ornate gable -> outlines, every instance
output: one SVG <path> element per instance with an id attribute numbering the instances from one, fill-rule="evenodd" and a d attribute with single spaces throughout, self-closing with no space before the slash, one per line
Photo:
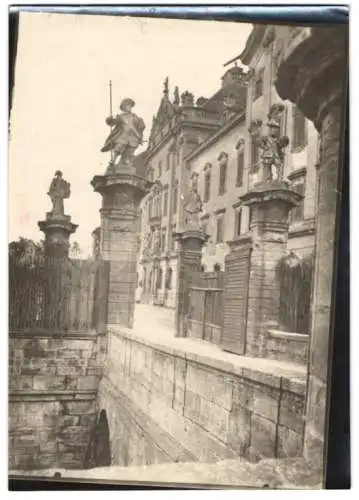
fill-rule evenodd
<path id="1" fill-rule="evenodd" d="M 152 124 L 149 141 L 150 145 L 152 139 L 171 119 L 175 116 L 178 104 L 177 102 L 178 98 L 178 87 L 175 88 L 174 95 L 174 102 L 172 103 L 169 98 L 168 78 L 166 78 L 164 82 L 163 96 L 162 97 L 156 116 L 153 117 Z"/>

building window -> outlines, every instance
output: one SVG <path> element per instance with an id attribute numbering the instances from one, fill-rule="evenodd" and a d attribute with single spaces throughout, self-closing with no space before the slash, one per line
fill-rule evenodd
<path id="1" fill-rule="evenodd" d="M 297 180 L 296 183 L 291 186 L 292 189 L 303 196 L 302 200 L 300 201 L 298 205 L 291 210 L 290 217 L 290 222 L 294 222 L 303 220 L 304 218 L 304 207 L 305 185 L 305 177 L 302 178 Z"/>
<path id="2" fill-rule="evenodd" d="M 298 106 L 293 105 L 292 110 L 292 121 L 293 125 L 292 130 L 292 151 L 300 150 L 304 148 L 307 144 L 307 125 L 306 120 L 303 114 L 297 107 Z"/>
<path id="3" fill-rule="evenodd" d="M 163 162 L 159 161 L 158 166 L 158 177 L 160 178 L 162 174 L 162 163 Z"/>
<path id="4" fill-rule="evenodd" d="M 161 289 L 162 286 L 163 272 L 162 268 L 159 268 L 158 271 L 157 277 L 156 290 Z"/>
<path id="5" fill-rule="evenodd" d="M 242 211 L 240 210 L 236 210 L 235 215 L 235 231 L 234 235 L 235 237 L 239 237 L 241 233 L 241 227 L 242 215 Z"/>
<path id="6" fill-rule="evenodd" d="M 171 250 L 174 251 L 175 249 L 175 243 L 176 241 L 174 235 L 176 229 L 176 225 L 174 224 L 173 224 L 171 229 L 172 229 L 170 237 L 171 245 Z"/>
<path id="7" fill-rule="evenodd" d="M 178 187 L 176 184 L 173 189 L 173 214 L 175 214 L 177 213 L 178 199 Z"/>
<path id="8" fill-rule="evenodd" d="M 258 172 L 260 165 L 260 149 L 256 138 L 253 137 L 251 143 L 251 168 L 253 173 L 254 173 Z"/>
<path id="9" fill-rule="evenodd" d="M 202 221 L 202 231 L 206 234 L 208 234 L 208 221 L 204 221 L 203 223 Z"/>
<path id="10" fill-rule="evenodd" d="M 169 290 L 172 288 L 172 268 L 168 268 L 167 271 L 166 282 L 165 287 L 168 291 Z"/>
<path id="11" fill-rule="evenodd" d="M 228 155 L 225 153 L 221 153 L 218 159 L 219 161 L 220 168 L 219 183 L 219 195 L 223 195 L 226 191 L 227 170 L 228 159 Z"/>
<path id="12" fill-rule="evenodd" d="M 252 207 L 249 207 L 249 214 L 248 218 L 249 222 L 249 231 L 251 228 L 252 223 L 253 215 Z"/>
<path id="13" fill-rule="evenodd" d="M 209 171 L 205 173 L 204 192 L 204 201 L 205 203 L 209 201 L 210 197 L 211 179 L 211 174 Z"/>
<path id="14" fill-rule="evenodd" d="M 166 188 L 164 192 L 164 196 L 163 209 L 163 215 L 166 216 L 168 211 L 168 188 Z"/>
<path id="15" fill-rule="evenodd" d="M 153 210 L 153 202 L 152 197 L 149 201 L 148 208 L 149 218 L 152 218 Z"/>
<path id="16" fill-rule="evenodd" d="M 261 69 L 256 77 L 254 84 L 254 93 L 253 100 L 255 100 L 262 96 L 263 94 L 263 85 L 264 69 Z"/>
<path id="17" fill-rule="evenodd" d="M 165 250 L 165 245 L 166 231 L 165 229 L 166 228 L 162 229 L 161 236 L 161 251 L 164 252 Z"/>
<path id="18" fill-rule="evenodd" d="M 243 185 L 244 167 L 244 150 L 242 149 L 243 150 L 238 150 L 237 155 L 237 169 L 236 186 L 239 187 Z"/>
<path id="19" fill-rule="evenodd" d="M 171 156 L 172 156 L 170 152 L 167 153 L 166 162 L 166 170 L 169 170 L 171 165 Z"/>
<path id="20" fill-rule="evenodd" d="M 217 219 L 217 229 L 216 242 L 219 243 L 223 242 L 223 216 L 222 216 Z"/>

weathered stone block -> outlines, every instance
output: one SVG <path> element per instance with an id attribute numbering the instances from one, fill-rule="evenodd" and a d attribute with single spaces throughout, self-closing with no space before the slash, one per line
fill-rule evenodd
<path id="1" fill-rule="evenodd" d="M 251 447 L 256 454 L 260 457 L 275 457 L 276 441 L 276 424 L 273 422 L 253 413 L 252 412 L 251 425 Z"/>
<path id="2" fill-rule="evenodd" d="M 93 413 L 95 405 L 95 401 L 74 401 L 72 402 L 67 402 L 65 405 L 65 409 L 68 415 L 79 415 Z"/>
<path id="3" fill-rule="evenodd" d="M 285 427 L 279 426 L 278 431 L 278 445 L 277 443 L 278 456 L 279 458 L 288 457 L 294 457 L 302 455 L 303 445 L 303 435 Z"/>
<path id="4" fill-rule="evenodd" d="M 279 393 L 276 393 L 268 388 L 268 393 L 266 393 L 266 386 L 261 386 L 256 388 L 253 392 L 253 400 L 252 407 L 254 412 L 263 417 L 276 423 L 278 421 L 279 409 Z"/>
<path id="5" fill-rule="evenodd" d="M 229 423 L 229 412 L 225 409 L 204 399 L 197 394 L 187 390 L 185 396 L 185 400 L 184 415 L 194 422 L 200 425 L 222 441 L 226 442 L 228 433 Z"/>
<path id="6" fill-rule="evenodd" d="M 229 410 L 232 405 L 232 382 L 230 378 L 223 375 L 218 372 L 203 369 L 198 365 L 197 365 L 192 362 L 187 365 L 186 387 L 189 391 L 198 394 L 209 401 L 220 405 Z"/>
<path id="7" fill-rule="evenodd" d="M 253 384 L 249 384 L 242 379 L 235 378 L 233 381 L 233 404 L 243 406 L 249 409 L 252 409 L 253 405 L 254 392 L 254 388 Z"/>
<path id="8" fill-rule="evenodd" d="M 87 376 L 82 376 L 78 377 L 78 379 L 77 388 L 81 390 L 88 390 L 92 389 L 96 390 L 98 386 L 99 379 L 95 376 L 85 375 Z"/>
<path id="9" fill-rule="evenodd" d="M 283 392 L 281 399 L 279 418 L 279 423 L 284 426 L 289 428 L 302 435 L 304 428 L 304 406 L 305 404 L 304 397 L 288 392 Z"/>
<path id="10" fill-rule="evenodd" d="M 229 425 L 227 441 L 228 445 L 233 449 L 238 452 L 238 456 L 243 456 L 250 445 L 251 431 L 251 412 L 246 408 L 242 406 L 238 405 L 233 405 L 232 409 L 229 415 Z"/>

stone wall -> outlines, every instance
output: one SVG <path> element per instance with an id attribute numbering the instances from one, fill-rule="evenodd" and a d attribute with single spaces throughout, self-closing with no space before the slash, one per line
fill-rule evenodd
<path id="1" fill-rule="evenodd" d="M 266 457 L 289 457 L 300 456 L 302 451 L 305 380 L 293 380 L 247 368 L 234 368 L 228 363 L 206 356 L 201 356 L 139 338 L 126 331 L 110 330 L 107 368 L 99 390 L 99 408 L 106 410 L 109 425 L 112 457 L 112 465 L 139 465 L 163 462 L 196 461 L 212 462 L 242 456 L 254 461 Z"/>
<path id="2" fill-rule="evenodd" d="M 68 334 L 52 336 L 30 332 L 26 334 L 11 333 L 9 344 L 9 467 L 13 469 L 35 469 L 51 467 L 81 468 L 89 439 L 89 433 L 96 416 L 96 399 L 99 380 L 101 376 L 106 345 L 104 336 L 76 334 Z"/>

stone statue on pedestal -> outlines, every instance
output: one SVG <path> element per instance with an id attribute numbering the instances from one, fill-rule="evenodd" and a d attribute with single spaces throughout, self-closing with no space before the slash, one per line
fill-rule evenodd
<path id="1" fill-rule="evenodd" d="M 270 132 L 266 135 L 261 135 L 258 127 L 254 134 L 256 137 L 257 143 L 262 151 L 261 157 L 262 163 L 262 181 L 266 182 L 277 181 L 283 181 L 284 149 L 289 145 L 289 139 L 285 136 L 280 136 L 280 118 L 285 108 L 283 104 L 274 104 L 271 108 L 268 117 L 268 121 L 267 125 Z M 275 176 L 273 176 L 273 171 L 274 169 Z"/>
<path id="2" fill-rule="evenodd" d="M 106 119 L 107 125 L 114 127 L 101 150 L 101 152 L 105 152 L 112 151 L 113 155 L 111 163 L 114 165 L 122 164 L 127 165 L 131 165 L 135 150 L 142 144 L 143 138 L 143 133 L 145 128 L 145 124 L 142 118 L 138 117 L 132 110 L 136 103 L 130 98 L 125 98 L 120 105 L 121 114 L 116 115 L 116 117 L 111 116 Z M 116 161 L 120 155 L 120 162 Z"/>
<path id="3" fill-rule="evenodd" d="M 200 230 L 201 226 L 200 215 L 202 211 L 202 201 L 200 196 L 198 192 L 198 174 L 192 174 L 192 183 L 191 188 L 184 205 L 185 217 L 185 228 L 193 230 Z"/>
<path id="4" fill-rule="evenodd" d="M 53 205 L 52 215 L 64 216 L 64 204 L 63 200 L 69 198 L 71 193 L 70 188 L 70 183 L 66 181 L 62 178 L 62 172 L 58 170 L 55 172 L 55 176 L 52 181 L 49 188 L 48 194 L 50 197 Z"/>

